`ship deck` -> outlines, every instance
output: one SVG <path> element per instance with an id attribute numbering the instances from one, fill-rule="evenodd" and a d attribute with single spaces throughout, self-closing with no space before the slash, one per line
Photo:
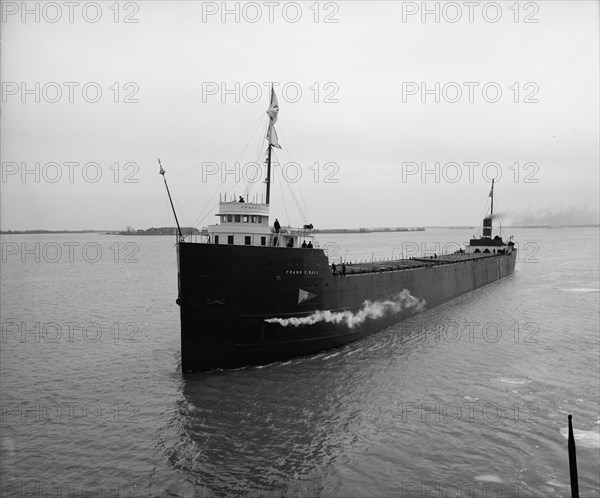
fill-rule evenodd
<path id="1" fill-rule="evenodd" d="M 498 256 L 495 254 L 458 254 L 440 255 L 436 257 L 416 258 L 372 262 L 348 263 L 344 266 L 346 267 L 345 275 L 372 273 L 380 273 L 386 271 L 392 271 L 405 270 L 457 263 Z M 342 275 L 342 264 L 336 264 L 335 275 Z"/>

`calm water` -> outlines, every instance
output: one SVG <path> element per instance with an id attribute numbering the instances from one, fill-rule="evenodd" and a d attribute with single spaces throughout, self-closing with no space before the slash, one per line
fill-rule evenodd
<path id="1" fill-rule="evenodd" d="M 2 404 L 2 496 L 166 496 L 412 496 L 570 496 L 566 431 L 568 413 L 574 417 L 581 496 L 599 496 L 600 379 L 598 229 L 512 229 L 521 251 L 514 276 L 424 313 L 353 345 L 306 358 L 261 367 L 183 376 L 179 370 L 179 327 L 174 240 L 170 237 L 133 237 L 102 235 L 3 236 L 1 378 Z M 320 235 L 319 240 L 334 256 L 353 261 L 452 249 L 469 239 L 473 231 L 437 229 L 424 232 L 353 235 Z"/>

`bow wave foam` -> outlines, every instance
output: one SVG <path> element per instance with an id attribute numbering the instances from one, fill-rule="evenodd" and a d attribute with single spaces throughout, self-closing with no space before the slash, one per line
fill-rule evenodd
<path id="1" fill-rule="evenodd" d="M 368 300 L 364 301 L 362 309 L 354 313 L 350 311 L 335 312 L 318 310 L 310 315 L 304 317 L 280 318 L 265 319 L 266 323 L 277 323 L 284 327 L 291 326 L 297 327 L 304 325 L 311 325 L 320 322 L 340 324 L 338 323 L 344 323 L 350 328 L 360 325 L 367 319 L 376 319 L 388 314 L 395 314 L 405 310 L 410 310 L 415 313 L 420 311 L 425 307 L 426 302 L 411 295 L 409 291 L 404 289 L 389 300 L 372 302 Z"/>

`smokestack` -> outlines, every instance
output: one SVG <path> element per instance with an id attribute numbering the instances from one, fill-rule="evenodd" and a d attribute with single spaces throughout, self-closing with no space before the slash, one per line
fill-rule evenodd
<path id="1" fill-rule="evenodd" d="M 483 219 L 483 237 L 490 238 L 491 238 L 492 234 L 492 218 L 493 217 L 489 216 Z"/>

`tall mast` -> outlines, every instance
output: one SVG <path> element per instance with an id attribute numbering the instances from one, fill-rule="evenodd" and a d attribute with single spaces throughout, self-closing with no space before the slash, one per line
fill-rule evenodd
<path id="1" fill-rule="evenodd" d="M 267 113 L 269 117 L 269 126 L 266 138 L 268 142 L 267 174 L 266 181 L 266 204 L 270 204 L 271 164 L 272 147 L 276 147 L 282 149 L 278 142 L 277 134 L 275 130 L 274 126 L 277 121 L 277 117 L 279 110 L 278 102 L 272 84 L 270 103 Z"/>
<path id="2" fill-rule="evenodd" d="M 492 184 L 490 193 L 491 201 L 491 209 L 490 216 L 494 215 L 493 214 L 493 202 L 494 200 L 493 195 L 494 183 L 494 179 L 492 179 Z"/>
<path id="3" fill-rule="evenodd" d="M 270 143 L 268 146 L 267 171 L 266 182 L 266 204 L 269 205 L 270 203 L 270 188 L 271 178 L 270 180 L 271 172 L 271 152 L 272 146 Z"/>

